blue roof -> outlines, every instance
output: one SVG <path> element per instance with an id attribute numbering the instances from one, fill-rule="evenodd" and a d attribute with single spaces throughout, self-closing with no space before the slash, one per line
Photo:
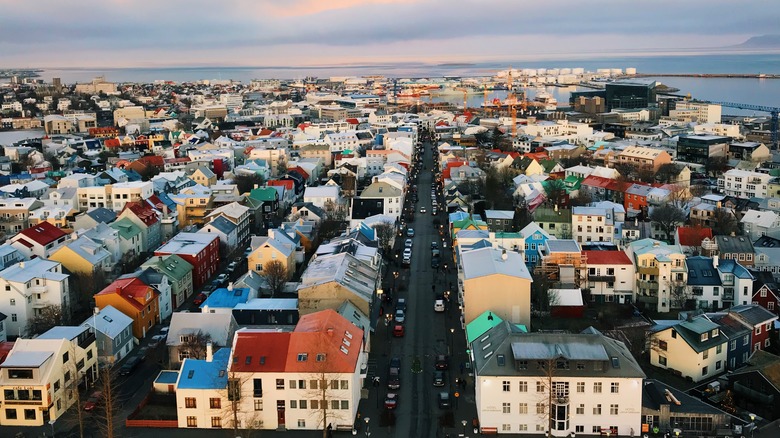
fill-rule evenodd
<path id="1" fill-rule="evenodd" d="M 234 288 L 233 290 L 229 290 L 226 288 L 220 288 L 213 291 L 206 301 L 201 304 L 201 308 L 207 307 L 222 308 L 233 308 L 238 304 L 247 302 L 249 296 L 250 290 L 249 288 Z"/>
<path id="2" fill-rule="evenodd" d="M 749 271 L 748 269 L 741 265 L 735 260 L 731 259 L 720 259 L 718 263 L 718 268 L 721 272 L 734 274 L 735 277 L 743 279 L 753 279 L 753 275 Z"/>
<path id="3" fill-rule="evenodd" d="M 688 285 L 701 286 L 717 286 L 721 285 L 721 282 L 718 270 L 714 266 L 712 258 L 703 256 L 694 256 L 686 258 L 686 264 L 688 268 Z"/>
<path id="4" fill-rule="evenodd" d="M 222 216 L 218 216 L 211 221 L 207 224 L 212 226 L 226 235 L 228 235 L 236 229 L 236 225 L 224 217 Z"/>
<path id="5" fill-rule="evenodd" d="M 155 383 L 166 384 L 175 384 L 177 380 L 179 375 L 179 371 L 170 371 L 162 370 L 158 376 L 155 381 Z"/>
<path id="6" fill-rule="evenodd" d="M 177 387 L 179 389 L 222 389 L 226 388 L 228 378 L 227 371 L 227 367 L 230 356 L 230 348 L 222 348 L 213 354 L 213 360 L 209 362 L 205 360 L 186 359 L 182 365 Z"/>
<path id="7" fill-rule="evenodd" d="M 372 240 L 376 240 L 376 233 L 375 229 L 372 228 L 365 224 L 366 223 L 361 222 L 359 226 L 359 232 L 363 235 L 368 239 L 374 241 Z"/>

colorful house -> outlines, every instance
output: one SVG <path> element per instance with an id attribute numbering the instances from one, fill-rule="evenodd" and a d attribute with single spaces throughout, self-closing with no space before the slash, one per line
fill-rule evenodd
<path id="1" fill-rule="evenodd" d="M 143 339 L 152 327 L 160 322 L 159 299 L 159 293 L 151 287 L 145 284 L 139 278 L 125 278 L 116 280 L 100 292 L 94 296 L 96 305 L 101 311 L 104 307 L 112 306 L 124 314 L 133 319 L 133 335 L 139 339 Z"/>

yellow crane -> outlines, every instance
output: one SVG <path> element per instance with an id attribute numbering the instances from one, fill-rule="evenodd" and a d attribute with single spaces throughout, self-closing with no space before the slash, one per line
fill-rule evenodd
<path id="1" fill-rule="evenodd" d="M 463 93 L 463 109 L 464 113 L 466 112 L 467 108 L 467 101 L 468 89 L 464 87 L 458 87 L 454 89 L 457 91 L 462 91 Z"/>

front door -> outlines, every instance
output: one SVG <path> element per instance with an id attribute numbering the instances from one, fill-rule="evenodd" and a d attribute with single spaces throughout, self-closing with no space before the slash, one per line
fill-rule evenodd
<path id="1" fill-rule="evenodd" d="M 283 400 L 278 400 L 277 403 L 278 429 L 284 429 L 285 427 L 285 401 Z"/>

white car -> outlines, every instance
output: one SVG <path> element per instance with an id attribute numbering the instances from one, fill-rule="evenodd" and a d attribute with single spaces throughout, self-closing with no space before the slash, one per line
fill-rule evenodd
<path id="1" fill-rule="evenodd" d="M 407 259 L 411 258 L 412 252 L 411 248 L 407 248 L 409 247 L 405 248 L 403 254 L 403 258 Z"/>
<path id="2" fill-rule="evenodd" d="M 444 300 L 438 299 L 436 299 L 434 305 L 434 311 L 437 312 L 443 312 L 445 311 L 445 307 Z"/>
<path id="3" fill-rule="evenodd" d="M 405 242 L 405 248 L 412 248 L 413 244 L 413 240 L 411 239 L 406 239 Z"/>

